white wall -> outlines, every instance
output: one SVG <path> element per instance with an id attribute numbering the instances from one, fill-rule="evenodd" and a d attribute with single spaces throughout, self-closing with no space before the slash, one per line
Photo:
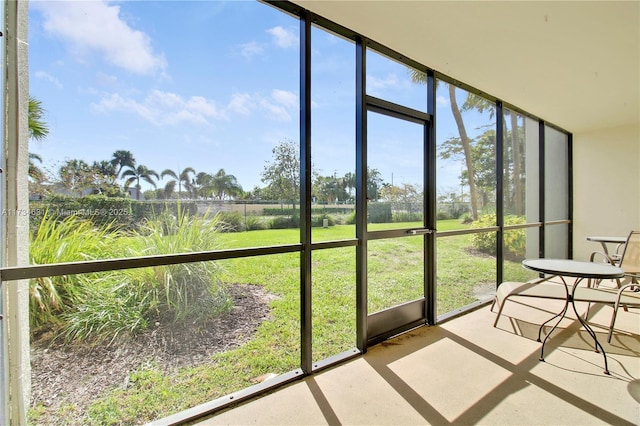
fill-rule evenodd
<path id="1" fill-rule="evenodd" d="M 640 229 L 640 127 L 636 126 L 606 129 L 583 133 L 574 134 L 573 148 L 574 152 L 574 260 L 588 260 L 590 252 L 601 249 L 599 244 L 586 241 L 587 235 L 608 235 L 625 236 L 633 229 Z"/>

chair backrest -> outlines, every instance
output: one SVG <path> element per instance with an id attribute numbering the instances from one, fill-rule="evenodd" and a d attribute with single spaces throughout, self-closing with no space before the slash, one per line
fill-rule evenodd
<path id="1" fill-rule="evenodd" d="M 640 231 L 631 231 L 629 235 L 621 258 L 620 267 L 628 274 L 640 274 Z"/>

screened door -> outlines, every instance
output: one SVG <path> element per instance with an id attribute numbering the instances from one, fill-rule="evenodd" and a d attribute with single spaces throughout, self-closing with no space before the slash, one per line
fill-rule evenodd
<path id="1" fill-rule="evenodd" d="M 427 185 L 427 157 L 429 142 L 429 115 L 424 113 L 374 98 L 367 97 L 366 153 L 367 167 L 367 225 L 366 229 L 367 251 L 367 334 L 369 342 L 374 343 L 400 331 L 425 323 L 427 316 L 427 299 L 433 254 L 432 246 L 435 231 L 427 226 L 429 209 L 425 189 Z"/>

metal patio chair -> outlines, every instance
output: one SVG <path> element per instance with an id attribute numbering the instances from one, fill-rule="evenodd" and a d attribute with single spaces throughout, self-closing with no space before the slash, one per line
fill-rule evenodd
<path id="1" fill-rule="evenodd" d="M 591 256 L 592 262 L 598 255 L 603 255 L 607 257 L 606 261 L 623 269 L 625 273 L 624 279 L 616 279 L 617 289 L 617 296 L 614 304 L 610 327 L 609 326 L 608 343 L 611 339 L 618 310 L 621 305 L 625 311 L 630 307 L 640 307 L 640 287 L 639 283 L 640 273 L 640 231 L 631 231 L 628 236 L 622 253 L 618 260 L 599 252 L 594 252 Z M 601 282 L 594 282 L 593 286 L 598 287 Z M 588 315 L 590 305 L 587 309 L 585 319 Z"/>

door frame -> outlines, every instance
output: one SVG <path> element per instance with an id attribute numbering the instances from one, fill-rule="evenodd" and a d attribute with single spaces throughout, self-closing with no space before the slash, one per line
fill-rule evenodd
<path id="1" fill-rule="evenodd" d="M 435 76 L 433 72 L 426 70 L 427 113 L 376 98 L 366 94 L 366 56 L 368 40 L 356 35 L 356 222 L 356 236 L 358 243 L 356 251 L 356 347 L 363 353 L 371 346 L 395 334 L 423 324 L 435 324 L 436 320 L 436 239 L 436 221 L 435 124 Z M 432 231 L 424 234 L 424 298 L 392 309 L 390 312 L 382 311 L 371 317 L 368 313 L 367 269 L 368 243 L 369 237 L 377 237 L 367 231 L 367 118 L 368 110 L 407 120 L 425 124 L 424 137 L 424 204 L 423 219 L 424 229 Z"/>
<path id="2" fill-rule="evenodd" d="M 434 263 L 426 259 L 434 256 L 432 238 L 435 234 L 434 223 L 430 220 L 433 201 L 426 196 L 426 189 L 429 184 L 432 175 L 427 158 L 431 151 L 431 146 L 435 144 L 431 137 L 432 118 L 430 114 L 380 99 L 369 95 L 364 95 L 365 114 L 371 112 L 406 122 L 422 125 L 422 184 L 424 192 L 422 211 L 423 215 L 422 227 L 375 231 L 369 231 L 365 225 L 362 235 L 367 241 L 374 240 L 396 238 L 423 238 L 423 292 L 421 298 L 405 302 L 371 314 L 367 313 L 366 329 L 368 346 L 375 344 L 391 336 L 421 325 L 428 323 L 428 313 L 427 302 L 436 296 L 430 292 L 431 287 L 428 283 Z M 367 152 L 368 140 L 367 116 L 365 115 L 363 145 Z M 368 159 L 364 157 L 365 162 L 361 170 L 365 174 L 362 178 L 366 182 L 367 178 L 365 171 L 368 170 Z M 359 277 L 368 286 L 367 270 L 362 270 L 363 276 Z M 366 218 L 366 185 L 362 187 L 365 193 L 364 212 Z"/>

